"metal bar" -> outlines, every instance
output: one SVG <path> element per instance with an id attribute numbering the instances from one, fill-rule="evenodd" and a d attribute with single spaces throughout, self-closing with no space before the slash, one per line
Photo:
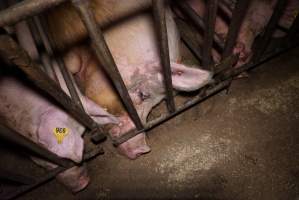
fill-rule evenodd
<path id="1" fill-rule="evenodd" d="M 176 0 L 176 3 L 183 13 L 187 15 L 199 29 L 204 30 L 205 24 L 202 18 L 184 1 L 182 0 Z M 224 43 L 221 38 L 221 36 L 220 38 L 216 32 L 214 35 L 214 40 L 217 45 L 222 49 L 224 49 Z"/>
<path id="2" fill-rule="evenodd" d="M 214 86 L 206 90 L 206 93 L 201 94 L 185 104 L 177 109 L 176 112 L 169 115 L 164 115 L 147 123 L 143 130 L 135 131 L 130 132 L 121 136 L 117 138 L 112 138 L 112 141 L 115 146 L 119 145 L 133 137 L 143 132 L 146 132 L 153 128 L 174 117 L 182 112 L 203 101 L 209 97 L 223 90 L 230 86 L 231 82 L 231 78 L 236 76 L 249 69 L 254 68 L 272 58 L 275 57 L 284 52 L 299 45 L 299 42 L 294 43 L 285 48 L 281 48 L 277 49 L 274 53 L 270 53 L 262 58 L 259 63 L 253 63 L 251 62 L 237 68 L 232 68 L 231 66 L 238 58 L 235 57 L 235 55 L 231 57 L 224 60 L 217 69 L 224 69 L 219 71 L 219 73 L 225 69 L 230 69 L 221 74 L 216 74 L 215 78 L 216 82 Z"/>
<path id="3" fill-rule="evenodd" d="M 205 25 L 204 38 L 203 51 L 203 55 L 202 64 L 204 68 L 208 69 L 208 68 L 213 61 L 212 60 L 211 54 L 213 46 L 213 41 L 214 31 L 215 27 L 217 10 L 218 0 L 209 0 L 207 6 L 207 11 L 208 11 L 205 15 Z"/>
<path id="4" fill-rule="evenodd" d="M 42 24 L 40 20 L 36 15 L 34 18 L 34 22 L 35 22 L 38 29 L 47 53 L 50 57 L 51 55 L 53 60 L 57 62 L 57 64 L 61 72 L 66 84 L 69 91 L 71 97 L 76 104 L 84 111 L 84 108 L 80 98 L 74 85 L 70 74 L 69 73 L 64 63 L 64 62 L 60 56 L 54 54 L 54 52 L 52 48 L 53 43 L 49 34 L 47 34 L 48 32 L 49 31 L 44 28 L 47 27 L 43 22 Z"/>
<path id="5" fill-rule="evenodd" d="M 258 62 L 259 60 L 263 55 L 270 42 L 272 35 L 275 30 L 279 20 L 282 15 L 287 2 L 286 0 L 278 0 L 278 1 L 275 6 L 274 11 L 268 24 L 263 35 L 256 41 L 256 47 L 253 52 L 254 52 L 252 59 L 253 62 Z"/>
<path id="6" fill-rule="evenodd" d="M 12 6 L 0 12 L 0 27 L 2 27 L 6 25 L 10 25 L 22 20 L 26 19 L 28 17 L 38 14 L 51 7 L 53 7 L 61 3 L 67 1 L 65 0 L 25 0 Z"/>
<path id="7" fill-rule="evenodd" d="M 34 182 L 33 184 L 20 187 L 15 191 L 12 193 L 8 194 L 7 193 L 5 197 L 2 197 L 6 200 L 13 199 L 20 196 L 21 195 L 34 189 L 41 185 L 46 183 L 54 178 L 55 178 L 55 176 L 64 171 L 68 169 L 63 167 L 62 167 L 58 167 L 46 173 L 46 175 L 35 180 L 35 184 Z M 103 152 L 101 148 L 96 148 L 84 154 L 83 158 L 84 158 L 83 162 L 87 161 L 100 154 L 103 154 Z M 73 163 L 69 168 L 75 166 Z"/>
<path id="8" fill-rule="evenodd" d="M 92 45 L 99 62 L 101 63 L 101 65 L 110 77 L 124 104 L 130 116 L 138 129 L 144 129 L 141 121 L 136 110 L 125 85 L 118 70 L 114 60 L 108 47 L 105 40 L 101 30 L 97 25 L 94 15 L 89 8 L 89 2 L 82 0 L 72 0 L 73 4 L 76 8 L 81 17 L 81 21 L 82 20 L 88 32 L 93 44 Z"/>
<path id="9" fill-rule="evenodd" d="M 298 33 L 299 29 L 299 15 L 297 15 L 293 23 L 288 32 L 288 33 L 287 37 L 290 43 L 294 38 L 295 38 Z"/>
<path id="10" fill-rule="evenodd" d="M 31 151 L 37 155 L 50 161 L 60 166 L 67 167 L 73 162 L 59 157 L 55 154 L 40 146 L 25 137 L 19 133 L 1 124 L 0 125 L 0 136 L 1 138 L 19 145 Z"/>
<path id="11" fill-rule="evenodd" d="M 60 87 L 39 68 L 37 64 L 33 62 L 25 51 L 21 48 L 18 45 L 10 36 L 6 35 L 0 35 L 0 56 L 5 60 L 10 62 L 15 65 L 24 72 L 33 83 L 39 88 L 43 90 L 52 97 L 61 105 L 76 119 L 81 123 L 87 127 L 92 130 L 97 129 L 100 131 L 97 124 L 92 120 L 90 116 L 89 116 L 78 107 L 64 91 L 62 91 Z M 102 133 L 103 138 L 105 137 Z"/>
<path id="12" fill-rule="evenodd" d="M 156 41 L 159 43 L 160 47 L 160 58 L 162 66 L 163 76 L 164 80 L 164 84 L 166 92 L 166 100 L 168 111 L 171 113 L 175 111 L 175 104 L 174 100 L 172 84 L 171 71 L 170 61 L 169 54 L 168 40 L 166 23 L 165 14 L 165 1 L 163 0 L 152 0 L 153 7 L 154 19 L 157 30 L 158 40 L 160 41 Z"/>
<path id="13" fill-rule="evenodd" d="M 25 185 L 33 184 L 35 182 L 34 178 L 27 176 L 19 174 L 16 173 L 2 168 L 0 170 L 0 180 L 12 181 L 12 182 Z M 9 170 L 14 170 L 12 169 L 11 169 Z M 1 197 L 1 193 L 0 195 Z"/>
<path id="14" fill-rule="evenodd" d="M 183 20 L 178 18 L 176 18 L 175 21 L 178 27 L 180 34 L 181 38 L 183 41 L 191 51 L 198 60 L 202 61 L 202 50 L 201 46 L 197 45 L 201 42 L 198 41 L 194 41 L 198 38 L 196 37 L 191 37 L 190 33 L 196 34 L 198 36 L 200 33 L 197 31 L 192 31 L 190 26 Z"/>
<path id="15" fill-rule="evenodd" d="M 236 7 L 233 12 L 232 16 L 232 20 L 230 24 L 226 42 L 225 45 L 225 47 L 222 55 L 222 59 L 223 59 L 232 54 L 234 46 L 235 46 L 236 42 L 239 32 L 240 29 L 245 16 L 246 16 L 248 6 L 250 2 L 250 0 L 239 0 L 236 5 Z"/>
<path id="16" fill-rule="evenodd" d="M 117 138 L 111 138 L 114 145 L 117 146 L 121 144 L 131 138 L 156 126 L 168 120 L 186 110 L 196 104 L 202 101 L 216 92 L 225 88 L 225 86 L 227 86 L 230 84 L 224 83 L 219 85 L 218 84 L 215 88 L 211 88 L 204 93 L 196 97 L 192 100 L 186 104 L 180 107 L 174 112 L 170 114 L 166 115 L 162 115 L 162 116 L 146 124 L 146 126 L 143 130 L 139 130 L 139 131 L 134 130 Z M 232 55 L 224 60 L 224 61 L 215 68 L 215 72 L 216 70 L 218 74 L 226 69 L 230 69 L 234 63 L 238 60 L 238 56 L 234 55 Z"/>

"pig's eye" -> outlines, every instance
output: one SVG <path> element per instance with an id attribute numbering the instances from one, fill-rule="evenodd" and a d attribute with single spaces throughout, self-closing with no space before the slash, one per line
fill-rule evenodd
<path id="1" fill-rule="evenodd" d="M 138 94 L 142 101 L 144 101 L 144 100 L 149 98 L 150 96 L 150 94 L 142 91 L 138 91 L 140 92 Z"/>
<path id="2" fill-rule="evenodd" d="M 182 72 L 184 71 L 176 70 L 172 72 L 173 75 L 177 75 L 180 76 L 184 73 Z"/>

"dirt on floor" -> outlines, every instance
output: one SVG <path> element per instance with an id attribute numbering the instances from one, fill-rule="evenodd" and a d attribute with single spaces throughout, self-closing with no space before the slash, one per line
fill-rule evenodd
<path id="1" fill-rule="evenodd" d="M 19 200 L 67 200 L 80 199 L 84 200 L 111 199 L 184 199 L 227 200 L 299 200 L 299 79 L 299 49 L 296 48 L 266 63 L 251 71 L 250 78 L 237 80 L 233 82 L 228 94 L 224 91 L 214 96 L 164 124 L 150 131 L 148 135 L 148 142 L 152 149 L 151 153 L 133 161 L 127 159 L 119 155 L 108 141 L 104 144 L 105 154 L 89 162 L 88 167 L 92 181 L 87 189 L 76 195 L 72 195 L 61 185 L 54 180 L 23 196 Z M 9 163 L 10 156 L 0 157 Z M 21 170 L 23 166 L 15 166 Z"/>

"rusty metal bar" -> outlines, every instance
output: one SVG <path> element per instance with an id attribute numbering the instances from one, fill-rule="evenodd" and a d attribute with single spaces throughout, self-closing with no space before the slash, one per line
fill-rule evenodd
<path id="1" fill-rule="evenodd" d="M 275 30 L 279 20 L 283 13 L 285 6 L 286 8 L 287 1 L 285 0 L 278 0 L 278 1 L 275 6 L 274 11 L 266 28 L 264 33 L 256 42 L 256 48 L 254 48 L 254 53 L 252 57 L 252 62 L 258 62 L 263 55 L 270 42 L 272 35 L 273 34 Z"/>
<path id="2" fill-rule="evenodd" d="M 67 1 L 65 0 L 25 0 L 12 6 L 0 12 L 0 27 L 7 25 L 13 24 L 28 17 L 36 15 L 51 7 L 53 7 L 61 3 Z"/>
<path id="3" fill-rule="evenodd" d="M 218 0 L 209 0 L 207 4 L 207 13 L 205 13 L 205 25 L 204 38 L 203 51 L 203 55 L 202 64 L 204 68 L 208 69 L 208 68 L 213 61 L 211 56 L 213 45 L 213 39 L 215 26 L 216 20 L 217 10 Z"/>
<path id="4" fill-rule="evenodd" d="M 143 129 L 143 126 L 125 85 L 118 70 L 114 60 L 108 47 L 105 40 L 101 30 L 97 25 L 94 15 L 89 8 L 89 2 L 82 0 L 72 0 L 73 4 L 76 8 L 81 17 L 81 21 L 82 20 L 86 28 L 93 43 L 92 45 L 99 62 L 100 62 L 104 69 L 110 77 L 124 104 L 130 116 L 138 129 Z"/>
<path id="5" fill-rule="evenodd" d="M 91 130 L 96 130 L 100 132 L 98 125 L 92 120 L 90 116 L 89 116 L 78 107 L 64 91 L 62 91 L 60 87 L 39 68 L 37 64 L 33 62 L 25 51 L 21 48 L 18 45 L 10 36 L 6 35 L 0 35 L 0 56 L 5 60 L 15 65 L 24 72 L 33 83 L 39 88 L 43 90 L 52 97 L 61 105 L 76 119 Z M 102 134 L 101 134 L 104 139 L 106 137 Z"/>
<path id="6" fill-rule="evenodd" d="M 67 160 L 59 157 L 55 154 L 42 147 L 28 139 L 19 133 L 1 124 L 0 125 L 0 137 L 5 140 L 11 142 L 12 142 L 29 150 L 35 154 L 42 157 L 43 158 L 56 164 L 63 167 L 67 167 L 71 165 L 72 161 Z"/>
<path id="7" fill-rule="evenodd" d="M 165 1 L 163 0 L 154 0 L 152 1 L 153 7 L 154 19 L 157 30 L 158 40 L 157 42 L 160 44 L 160 58 L 162 67 L 164 82 L 164 84 L 166 92 L 166 101 L 168 110 L 170 113 L 175 112 L 175 104 L 174 100 L 172 84 L 171 71 L 168 42 L 167 29 L 165 15 Z"/>
<path id="8" fill-rule="evenodd" d="M 232 20 L 230 24 L 226 42 L 225 45 L 225 47 L 222 55 L 222 59 L 232 54 L 234 46 L 235 46 L 236 42 L 239 32 L 240 29 L 245 16 L 246 16 L 248 6 L 250 2 L 250 0 L 239 0 L 237 3 L 232 15 Z"/>
<path id="9" fill-rule="evenodd" d="M 193 22 L 196 27 L 202 30 L 204 30 L 205 24 L 203 19 L 184 1 L 182 0 L 177 0 L 175 1 L 178 6 L 182 12 L 188 16 Z M 224 43 L 220 37 L 219 37 L 217 33 L 215 33 L 214 36 L 214 40 L 217 45 L 222 49 L 224 49 Z"/>

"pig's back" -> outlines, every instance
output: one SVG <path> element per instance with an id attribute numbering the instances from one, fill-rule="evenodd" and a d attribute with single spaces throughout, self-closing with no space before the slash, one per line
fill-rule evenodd
<path id="1" fill-rule="evenodd" d="M 144 13 L 137 16 L 132 16 L 130 19 L 126 19 L 105 31 L 105 38 L 115 60 L 117 65 L 136 65 L 148 62 L 156 61 L 159 57 L 159 47 L 158 40 L 156 35 L 154 22 L 151 13 Z M 167 10 L 166 14 L 168 34 L 168 39 L 170 54 L 170 58 L 172 61 L 176 61 L 180 58 L 179 47 L 179 34 L 170 10 Z"/>
<path id="2" fill-rule="evenodd" d="M 13 77 L 0 77 L 0 116 L 3 121 L 10 127 L 17 131 L 26 136 L 32 137 L 32 133 L 36 132 L 40 117 L 43 112 L 46 111 L 49 106 L 45 99 L 26 86 L 20 81 Z"/>

